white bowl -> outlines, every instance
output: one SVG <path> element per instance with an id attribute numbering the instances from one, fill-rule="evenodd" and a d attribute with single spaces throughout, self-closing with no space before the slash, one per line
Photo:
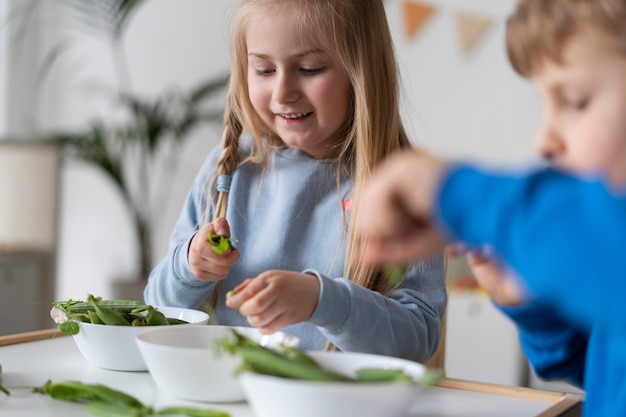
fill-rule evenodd
<path id="1" fill-rule="evenodd" d="M 406 417 L 412 404 L 416 401 L 423 388 L 418 385 L 405 382 L 330 382 L 297 380 L 245 372 L 239 378 L 250 406 L 256 417 L 344 417 L 348 416 L 363 417 Z M 325 368 L 352 377 L 355 371 L 361 368 L 378 368 L 401 369 L 416 379 L 424 374 L 424 366 L 412 361 L 380 355 L 342 352 L 308 352 L 307 354 Z"/>
<path id="2" fill-rule="evenodd" d="M 166 326 L 118 326 L 78 322 L 79 332 L 73 337 L 81 353 L 87 361 L 98 367 L 111 370 L 126 371 L 147 371 L 147 367 L 139 350 L 136 343 L 136 336 L 151 329 L 163 327 L 193 327 L 197 325 L 208 323 L 209 315 L 204 312 L 185 308 L 154 306 L 168 318 L 175 318 L 187 321 L 191 324 L 181 324 Z"/>
<path id="3" fill-rule="evenodd" d="M 169 394 L 180 399 L 205 402 L 232 402 L 245 400 L 244 394 L 235 372 L 241 363 L 241 359 L 226 352 L 217 355 L 213 342 L 224 337 L 233 329 L 253 340 L 260 341 L 262 336 L 256 328 L 215 325 L 206 326 L 167 326 L 145 332 L 137 336 L 137 343 L 152 376 L 158 387 Z M 278 331 L 269 337 L 268 346 L 283 342 L 287 336 L 293 346 L 299 343 L 299 339 Z"/>

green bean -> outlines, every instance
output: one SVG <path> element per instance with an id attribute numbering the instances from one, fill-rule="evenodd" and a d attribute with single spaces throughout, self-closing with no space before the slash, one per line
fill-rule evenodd
<path id="1" fill-rule="evenodd" d="M 444 376 L 441 370 L 426 369 L 420 378 L 416 379 L 400 369 L 370 368 L 362 368 L 356 371 L 355 377 L 350 377 L 325 369 L 320 365 L 309 355 L 297 348 L 280 345 L 280 352 L 262 346 L 253 340 L 233 331 L 232 334 L 218 341 L 217 348 L 233 354 L 239 355 L 244 361 L 238 372 L 245 370 L 257 373 L 293 379 L 342 382 L 384 382 L 388 381 L 407 382 L 423 385 L 434 385 Z"/>
<path id="2" fill-rule="evenodd" d="M 7 389 L 0 384 L 0 392 L 1 392 L 8 396 L 10 393 Z M 0 381 L 1 383 L 2 366 L 0 363 Z"/>
<path id="3" fill-rule="evenodd" d="M 281 345 L 280 348 L 281 351 L 286 358 L 299 361 L 303 363 L 307 363 L 311 365 L 317 365 L 317 363 L 308 355 L 298 348 Z"/>
<path id="4" fill-rule="evenodd" d="M 88 296 L 88 301 L 91 302 L 98 317 L 104 324 L 109 325 L 121 325 L 130 326 L 130 323 L 126 320 L 122 314 L 113 308 L 103 307 L 99 306 L 99 297 L 97 298 L 90 294 Z"/>
<path id="5" fill-rule="evenodd" d="M 147 324 L 144 318 L 136 318 L 131 321 L 131 326 L 136 327 L 142 326 L 146 326 Z"/>
<path id="6" fill-rule="evenodd" d="M 97 417 L 143 417 L 154 414 L 150 408 L 137 408 L 126 406 L 121 406 L 98 401 L 93 401 L 88 403 L 88 410 Z"/>
<path id="7" fill-rule="evenodd" d="M 183 324 L 187 324 L 190 322 L 181 319 L 175 318 L 169 318 L 168 316 L 167 320 L 170 325 Z"/>
<path id="8" fill-rule="evenodd" d="M 212 410 L 204 409 L 200 409 L 185 407 L 167 407 L 156 412 L 157 415 L 184 415 L 190 417 L 231 417 L 228 413 L 221 411 Z"/>
<path id="9" fill-rule="evenodd" d="M 149 325 L 168 325 L 170 324 L 164 314 L 153 307 L 149 306 L 147 310 L 146 319 L 146 323 Z"/>
<path id="10" fill-rule="evenodd" d="M 52 398 L 71 402 L 86 403 L 97 401 L 109 404 L 128 407 L 140 408 L 145 407 L 140 401 L 133 397 L 120 391 L 118 391 L 101 384 L 89 384 L 76 381 L 66 381 L 57 383 L 53 383 L 49 379 L 44 385 L 33 390 L 35 392 L 49 395 Z"/>
<path id="11" fill-rule="evenodd" d="M 104 324 L 103 322 L 96 313 L 95 311 L 90 310 L 89 312 L 88 310 L 88 315 L 92 324 Z"/>
<path id="12" fill-rule="evenodd" d="M 255 342 L 233 331 L 234 338 L 225 338 L 221 343 L 222 348 L 228 352 L 240 355 L 243 359 L 243 369 L 248 369 L 255 372 L 288 378 L 308 380 L 327 381 L 347 381 L 351 379 L 343 375 L 324 369 L 311 359 L 302 360 L 301 355 L 288 357 L 280 353 L 262 346 Z"/>
<path id="13" fill-rule="evenodd" d="M 76 381 L 66 381 L 54 384 L 49 380 L 43 386 L 33 389 L 33 392 L 46 394 L 55 399 L 71 402 L 86 403 L 89 411 L 99 417 L 146 417 L 156 415 L 185 415 L 191 417 L 231 417 L 228 413 L 213 410 L 184 407 L 169 407 L 156 411 L 151 407 L 145 405 L 134 397 L 101 384 L 89 384 Z"/>
<path id="14" fill-rule="evenodd" d="M 219 234 L 214 234 L 209 231 L 207 237 L 208 242 L 211 244 L 213 251 L 219 255 L 221 255 L 228 251 L 232 246 L 232 242 L 230 238 Z"/>
<path id="15" fill-rule="evenodd" d="M 132 300 L 103 300 L 97 297 L 99 306 L 111 308 L 121 311 L 128 312 L 146 305 L 144 303 Z M 57 302 L 53 304 L 69 313 L 76 312 L 84 312 L 89 310 L 93 310 L 93 306 L 90 302 L 76 301 L 72 301 L 71 299 L 66 302 Z"/>
<path id="16" fill-rule="evenodd" d="M 356 371 L 356 380 L 363 382 L 375 382 L 398 381 L 404 381 L 402 382 L 412 381 L 412 377 L 403 371 L 399 369 L 371 368 L 363 368 Z"/>

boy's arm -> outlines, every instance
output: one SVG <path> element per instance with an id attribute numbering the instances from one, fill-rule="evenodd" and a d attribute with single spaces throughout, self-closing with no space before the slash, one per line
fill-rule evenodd
<path id="1" fill-rule="evenodd" d="M 574 384 L 579 386 L 583 385 L 585 362 L 587 351 L 588 334 L 563 320 L 553 308 L 540 301 L 535 300 L 523 306 L 517 307 L 499 307 L 503 313 L 510 317 L 516 323 L 519 333 L 520 341 L 524 352 L 532 368 L 541 378 L 550 379 L 565 379 Z"/>
<path id="2" fill-rule="evenodd" d="M 588 325 L 597 321 L 615 321 L 623 317 L 623 296 L 626 292 L 626 240 L 626 196 L 609 191 L 600 181 L 585 180 L 551 170 L 508 176 L 491 174 L 472 167 L 461 166 L 453 168 L 444 179 L 437 200 L 437 217 L 442 226 L 450 235 L 471 245 L 490 244 L 519 275 L 532 291 L 558 306 L 559 311 L 580 322 Z"/>

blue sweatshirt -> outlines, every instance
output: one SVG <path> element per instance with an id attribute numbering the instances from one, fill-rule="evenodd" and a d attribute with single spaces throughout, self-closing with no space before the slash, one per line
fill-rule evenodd
<path id="1" fill-rule="evenodd" d="M 248 326 L 246 319 L 238 311 L 225 307 L 225 294 L 243 281 L 268 270 L 276 269 L 310 273 L 318 278 L 321 290 L 317 307 L 308 321 L 289 326 L 283 330 L 300 338 L 304 350 L 322 350 L 328 339 L 341 350 L 383 354 L 424 362 L 434 353 L 440 341 L 442 319 L 446 303 L 443 255 L 412 265 L 400 287 L 388 296 L 363 288 L 343 277 L 346 237 L 343 216 L 344 206 L 347 223 L 350 215 L 351 182 L 343 177 L 337 190 L 337 160 L 314 160 L 301 151 L 290 149 L 275 149 L 265 172 L 260 164 L 246 163 L 239 167 L 233 175 L 226 218 L 231 228 L 231 235 L 241 256 L 221 285 L 214 321 L 220 324 Z M 217 148 L 207 159 L 190 190 L 172 234 L 167 255 L 152 271 L 144 292 L 146 303 L 203 309 L 215 282 L 201 282 L 192 273 L 188 263 L 187 250 L 191 239 L 200 226 L 205 223 L 205 204 L 208 184 L 214 174 L 217 158 L 221 149 Z"/>
<path id="2" fill-rule="evenodd" d="M 622 191 L 609 190 L 599 179 L 578 178 L 552 170 L 515 175 L 495 174 L 467 166 L 452 167 L 442 182 L 438 196 L 437 218 L 452 239 L 464 241 L 471 246 L 489 244 L 502 257 L 537 299 L 524 307 L 503 309 L 518 325 L 523 346 L 529 360 L 541 376 L 563 378 L 582 385 L 586 392 L 584 416 L 626 417 L 626 261 L 626 194 Z"/>

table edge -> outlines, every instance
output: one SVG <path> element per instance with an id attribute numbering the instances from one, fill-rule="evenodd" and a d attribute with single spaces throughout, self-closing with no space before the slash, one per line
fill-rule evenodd
<path id="1" fill-rule="evenodd" d="M 59 332 L 57 328 L 51 328 L 49 329 L 45 329 L 26 332 L 0 336 L 0 346 L 4 346 L 17 344 L 53 338 L 57 337 L 68 336 L 60 332 Z"/>

